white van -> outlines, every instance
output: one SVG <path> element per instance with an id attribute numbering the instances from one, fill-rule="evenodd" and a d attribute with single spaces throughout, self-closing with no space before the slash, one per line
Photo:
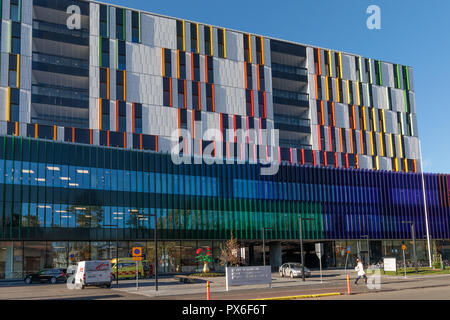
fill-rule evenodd
<path id="1" fill-rule="evenodd" d="M 75 286 L 84 289 L 85 286 L 91 286 L 89 285 L 98 286 L 105 286 L 109 288 L 111 287 L 111 266 L 110 261 L 106 260 L 100 260 L 98 261 L 82 261 L 78 263 L 77 271 L 75 277 Z"/>

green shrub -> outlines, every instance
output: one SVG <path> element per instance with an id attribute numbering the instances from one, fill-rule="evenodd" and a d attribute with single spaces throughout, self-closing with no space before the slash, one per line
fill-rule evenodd
<path id="1" fill-rule="evenodd" d="M 199 273 L 191 274 L 188 276 L 195 277 L 221 277 L 226 275 L 222 273 L 213 273 L 209 272 L 211 273 Z"/>

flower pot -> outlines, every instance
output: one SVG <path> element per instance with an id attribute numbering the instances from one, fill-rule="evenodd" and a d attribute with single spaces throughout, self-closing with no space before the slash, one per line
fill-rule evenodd
<path id="1" fill-rule="evenodd" d="M 206 262 L 204 262 L 203 273 L 209 273 L 210 271 L 208 262 L 204 261 Z"/>

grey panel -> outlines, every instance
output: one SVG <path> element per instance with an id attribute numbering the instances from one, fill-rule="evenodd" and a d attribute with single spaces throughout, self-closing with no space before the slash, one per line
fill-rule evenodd
<path id="1" fill-rule="evenodd" d="M 372 158 L 369 156 L 363 155 L 359 155 L 359 165 L 360 169 L 372 169 Z"/>
<path id="2" fill-rule="evenodd" d="M 314 55 L 314 51 L 312 47 L 307 47 L 306 49 L 307 61 L 307 65 L 308 71 L 310 74 L 314 74 L 315 72 Z M 309 83 L 311 83 L 310 81 Z"/>
<path id="3" fill-rule="evenodd" d="M 6 53 L 2 52 L 0 61 L 1 65 L 0 85 L 2 87 L 7 87 L 8 85 L 8 75 L 9 61 L 9 57 L 8 53 Z"/>
<path id="4" fill-rule="evenodd" d="M 383 86 L 372 85 L 372 91 L 373 97 L 374 107 L 380 109 L 388 109 L 387 100 L 388 102 L 387 92 L 386 88 Z"/>
<path id="5" fill-rule="evenodd" d="M 174 78 L 172 78 L 172 107 L 177 108 L 178 108 L 178 79 Z"/>
<path id="6" fill-rule="evenodd" d="M 393 65 L 389 63 L 381 62 L 382 83 L 383 86 L 394 87 L 395 87 L 394 80 L 394 76 L 393 71 L 394 73 Z"/>
<path id="7" fill-rule="evenodd" d="M 95 145 L 100 145 L 100 135 L 99 130 L 93 130 L 92 140 L 92 144 Z M 64 130 L 63 131 L 64 133 Z"/>
<path id="8" fill-rule="evenodd" d="M 252 51 L 251 49 L 252 56 L 252 60 L 255 64 L 257 60 L 256 53 L 256 40 L 255 36 L 251 36 L 251 45 Z"/>
<path id="9" fill-rule="evenodd" d="M 110 39 L 116 39 L 116 8 L 110 6 Z"/>
<path id="10" fill-rule="evenodd" d="M 26 123 L 30 123 L 31 121 L 31 111 L 30 113 L 31 105 L 31 93 L 30 91 L 20 90 L 19 114 L 19 122 Z"/>
<path id="11" fill-rule="evenodd" d="M 199 47 L 200 54 L 204 55 L 205 53 L 205 44 L 204 29 L 204 25 L 199 24 L 199 37 L 200 49 Z"/>
<path id="12" fill-rule="evenodd" d="M 392 110 L 398 112 L 406 112 L 406 107 L 405 102 L 404 91 L 399 89 L 390 88 L 391 92 Z"/>
<path id="13" fill-rule="evenodd" d="M 418 127 L 417 116 L 418 115 L 414 114 L 412 116 L 413 123 L 412 121 L 413 129 L 413 135 L 414 137 L 418 137 L 419 135 Z"/>
<path id="14" fill-rule="evenodd" d="M 116 119 L 116 102 L 114 101 L 110 101 L 110 127 L 113 131 L 114 130 L 117 128 Z"/>
<path id="15" fill-rule="evenodd" d="M 33 16 L 33 11 L 32 13 L 33 7 L 33 0 L 22 0 L 21 7 L 22 5 L 22 11 L 21 22 L 24 24 L 30 25 L 32 24 Z"/>
<path id="16" fill-rule="evenodd" d="M 266 38 L 263 38 L 264 48 L 264 60 L 265 66 L 271 67 L 271 51 L 270 40 Z M 242 46 L 242 61 L 244 60 L 243 51 L 243 35 L 242 37 L 242 42 L 241 40 Z"/>
<path id="17" fill-rule="evenodd" d="M 192 109 L 192 81 L 187 81 L 186 84 L 187 103 L 187 107 L 188 109 Z"/>
<path id="18" fill-rule="evenodd" d="M 318 111 L 317 103 L 318 105 L 317 100 L 313 99 L 309 99 L 310 113 L 311 124 L 318 124 L 317 115 L 317 109 Z M 320 106 L 319 107 L 320 109 Z"/>
<path id="19" fill-rule="evenodd" d="M 1 34 L 3 35 L 1 38 L 1 49 L 2 53 L 5 52 L 9 52 L 10 50 L 10 37 L 6 35 L 9 35 L 10 21 L 2 20 L 2 26 L 1 24 L 2 29 Z"/>
<path id="20" fill-rule="evenodd" d="M 387 110 L 385 110 L 385 121 L 386 131 L 387 133 L 398 134 L 397 114 L 394 112 Z"/>
<path id="21" fill-rule="evenodd" d="M 191 23 L 187 22 L 183 22 L 185 23 L 185 50 L 186 52 L 190 52 L 191 50 Z"/>
<path id="22" fill-rule="evenodd" d="M 392 162 L 390 158 L 383 157 L 379 157 L 379 170 L 387 171 L 391 171 L 392 169 Z"/>
<path id="23" fill-rule="evenodd" d="M 410 67 L 408 68 L 409 72 L 409 76 L 410 90 L 412 91 L 416 90 L 414 88 L 414 84 L 413 69 L 414 68 Z"/>
<path id="24" fill-rule="evenodd" d="M 149 46 L 154 46 L 155 30 L 155 19 L 153 16 L 146 14 L 141 14 L 141 27 L 142 31 L 141 36 L 141 43 Z"/>
<path id="25" fill-rule="evenodd" d="M 409 111 L 414 114 L 418 113 L 416 111 L 416 110 L 415 93 L 411 91 L 408 92 L 410 104 L 410 109 Z"/>
<path id="26" fill-rule="evenodd" d="M 368 84 L 364 83 L 362 85 L 362 90 L 361 97 L 363 101 L 362 101 L 364 106 L 371 106 L 369 94 L 368 96 Z"/>
<path id="27" fill-rule="evenodd" d="M 266 66 L 264 68 L 264 73 L 265 87 L 265 91 L 268 92 L 273 92 L 272 87 L 272 75 L 271 68 Z"/>
<path id="28" fill-rule="evenodd" d="M 2 19 L 7 20 L 11 19 L 10 18 L 10 0 L 3 0 L 2 3 Z"/>
<path id="29" fill-rule="evenodd" d="M 342 63 L 343 79 L 349 80 L 356 81 L 356 75 L 355 60 L 354 56 L 346 55 L 347 54 L 342 54 Z"/>
<path id="30" fill-rule="evenodd" d="M 126 10 L 126 41 L 131 42 L 132 40 L 132 14 L 130 10 Z"/>
<path id="31" fill-rule="evenodd" d="M 348 128 L 350 127 L 349 122 L 348 109 L 348 105 L 346 105 L 339 103 L 335 103 L 335 121 L 336 127 L 343 128 Z"/>
<path id="32" fill-rule="evenodd" d="M 212 27 L 214 28 L 212 30 L 213 40 L 213 55 L 214 57 L 218 57 L 218 41 L 217 28 Z"/>

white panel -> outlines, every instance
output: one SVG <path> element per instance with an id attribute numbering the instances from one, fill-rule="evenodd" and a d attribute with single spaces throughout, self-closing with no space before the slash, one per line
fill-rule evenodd
<path id="1" fill-rule="evenodd" d="M 127 43 L 126 48 L 127 52 L 126 56 L 127 72 L 139 73 L 141 74 L 162 76 L 162 48 L 155 48 L 138 44 L 132 43 Z"/>
<path id="2" fill-rule="evenodd" d="M 20 61 L 20 85 L 21 89 L 30 90 L 31 90 L 31 76 L 32 64 L 32 60 L 31 56 L 21 56 Z"/>
<path id="3" fill-rule="evenodd" d="M 97 4 L 91 2 L 90 5 L 90 35 L 93 36 L 99 36 L 99 29 L 100 29 L 99 25 L 100 15 L 99 11 L 100 6 Z"/>
<path id="4" fill-rule="evenodd" d="M 99 100 L 94 98 L 89 98 L 89 128 L 94 129 L 99 129 Z"/>
<path id="5" fill-rule="evenodd" d="M 32 18 L 33 12 L 32 14 L 33 4 L 33 0 L 22 0 L 21 7 L 22 5 L 22 11 L 21 22 L 24 24 L 30 25 L 32 24 L 33 16 Z"/>
<path id="6" fill-rule="evenodd" d="M 162 47 L 172 49 L 176 49 L 177 42 L 176 41 L 176 20 L 160 17 L 155 17 L 154 32 L 154 45 L 158 47 Z"/>
<path id="7" fill-rule="evenodd" d="M 405 112 L 406 110 L 405 102 L 404 91 L 400 89 L 397 89 L 391 88 L 391 96 L 392 106 L 392 110 L 398 112 Z"/>
<path id="8" fill-rule="evenodd" d="M 142 44 L 144 44 L 150 46 L 154 46 L 155 32 L 155 17 L 152 16 L 147 14 L 141 14 L 141 40 Z"/>
<path id="9" fill-rule="evenodd" d="M 29 91 L 24 90 L 20 90 L 20 96 L 19 117 L 19 122 L 23 123 L 27 123 L 31 122 L 31 92 Z"/>

